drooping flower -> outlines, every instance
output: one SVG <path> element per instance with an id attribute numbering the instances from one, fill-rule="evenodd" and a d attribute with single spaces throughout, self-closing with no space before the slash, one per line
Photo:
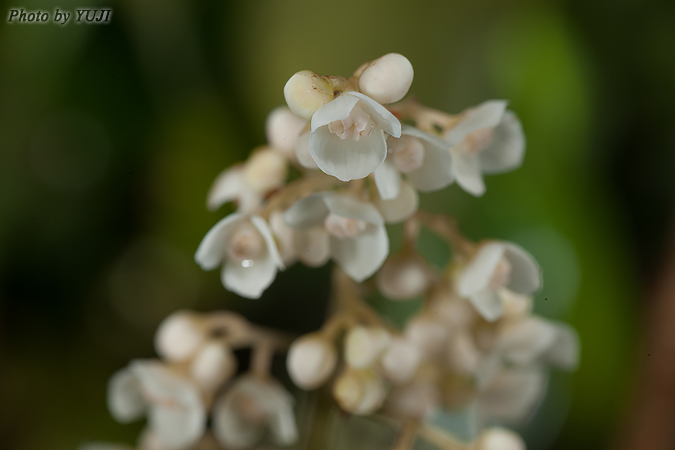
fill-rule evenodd
<path id="1" fill-rule="evenodd" d="M 491 100 L 483 103 L 462 113 L 457 123 L 445 132 L 444 138 L 451 147 L 450 152 L 452 156 L 452 170 L 457 183 L 466 191 L 476 196 L 481 196 L 486 191 L 482 174 L 503 173 L 517 168 L 522 164 L 525 148 L 525 139 L 520 121 L 514 113 L 506 110 L 507 102 L 499 100 Z"/>
<path id="2" fill-rule="evenodd" d="M 108 396 L 108 406 L 114 418 L 123 423 L 132 422 L 147 414 L 150 428 L 167 447 L 174 448 L 186 447 L 198 441 L 204 433 L 206 426 L 206 409 L 197 386 L 190 380 L 175 373 L 158 361 L 138 360 L 132 362 L 128 367 L 119 371 L 110 378 Z"/>
<path id="3" fill-rule="evenodd" d="M 480 246 L 478 250 L 459 276 L 458 285 L 458 291 L 461 296 L 468 298 L 479 313 L 488 321 L 494 321 L 502 315 L 504 310 L 501 295 L 504 288 L 519 294 L 528 295 L 533 294 L 541 288 L 541 270 L 532 256 L 522 248 L 512 243 L 500 241 L 488 241 Z"/>
<path id="4" fill-rule="evenodd" d="M 319 192 L 299 200 L 285 212 L 284 218 L 287 225 L 300 231 L 311 231 L 321 227 L 320 232 L 329 234 L 330 255 L 353 280 L 360 282 L 371 276 L 383 263 L 389 253 L 389 241 L 382 217 L 374 206 L 334 192 Z"/>
<path id="5" fill-rule="evenodd" d="M 309 137 L 309 147 L 311 156 L 322 171 L 343 181 L 364 178 L 377 169 L 384 161 L 387 155 L 386 135 L 401 137 L 401 124 L 395 116 L 380 104 L 362 93 L 350 91 L 341 95 L 316 111 L 311 118 L 311 133 Z"/>
<path id="6" fill-rule="evenodd" d="M 278 270 L 284 267 L 269 226 L 265 220 L 255 215 L 250 216 L 240 213 L 235 213 L 229 215 L 217 223 L 204 237 L 195 254 L 195 261 L 205 270 L 212 270 L 222 264 L 221 281 L 226 288 L 244 297 L 251 298 L 259 298 L 264 290 L 272 283 Z"/>
<path id="7" fill-rule="evenodd" d="M 388 153 L 386 161 L 374 171 L 375 182 L 382 200 L 390 200 L 398 197 L 401 187 L 401 174 L 405 174 L 410 182 L 420 191 L 429 192 L 441 189 L 453 182 L 452 157 L 448 150 L 448 143 L 430 134 L 409 126 L 403 126 L 400 137 L 390 136 L 387 141 Z"/>
<path id="8" fill-rule="evenodd" d="M 246 448 L 251 447 L 258 442 L 264 431 L 268 430 L 273 441 L 279 445 L 290 445 L 296 441 L 298 434 L 293 411 L 293 397 L 279 383 L 272 379 L 260 379 L 250 375 L 245 375 L 238 379 L 224 395 L 214 403 L 213 416 L 213 432 L 222 445 L 228 448 Z"/>

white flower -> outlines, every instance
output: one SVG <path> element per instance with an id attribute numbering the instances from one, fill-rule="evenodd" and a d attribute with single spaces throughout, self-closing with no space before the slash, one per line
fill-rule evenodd
<path id="1" fill-rule="evenodd" d="M 265 220 L 256 215 L 250 216 L 240 213 L 234 213 L 219 221 L 204 237 L 195 254 L 195 261 L 205 270 L 212 270 L 223 264 L 221 280 L 224 286 L 228 289 L 244 297 L 251 298 L 259 298 L 264 290 L 272 283 L 278 270 L 284 267 L 269 226 Z"/>
<path id="2" fill-rule="evenodd" d="M 419 197 L 416 189 L 407 181 L 401 181 L 400 188 L 398 196 L 389 200 L 383 200 L 378 192 L 373 202 L 382 215 L 386 223 L 397 223 L 405 220 L 413 215 L 417 211 L 419 203 Z"/>
<path id="3" fill-rule="evenodd" d="M 297 140 L 304 128 L 308 125 L 307 121 L 295 115 L 286 107 L 280 106 L 271 111 L 267 117 L 265 128 L 268 145 L 279 151 L 291 161 L 295 159 L 295 151 Z"/>
<path id="4" fill-rule="evenodd" d="M 317 110 L 312 117 L 309 144 L 311 156 L 322 171 L 343 181 L 363 178 L 376 170 L 385 160 L 387 153 L 386 134 L 396 137 L 401 136 L 401 124 L 395 116 L 376 101 L 361 93 L 349 91 Z"/>
<path id="5" fill-rule="evenodd" d="M 369 63 L 359 76 L 359 88 L 362 92 L 380 103 L 385 104 L 396 102 L 402 99 L 407 93 L 412 83 L 414 74 L 412 65 L 408 59 L 402 55 L 395 53 L 389 53 Z"/>
<path id="6" fill-rule="evenodd" d="M 496 375 L 488 385 L 482 388 L 478 394 L 477 403 L 478 412 L 487 420 L 492 419 L 502 420 L 512 423 L 520 422 L 526 419 L 538 405 L 546 390 L 548 378 L 544 371 L 535 367 L 526 369 L 510 370 L 503 370 Z"/>
<path id="7" fill-rule="evenodd" d="M 214 403 L 213 418 L 213 429 L 216 437 L 224 447 L 245 448 L 253 446 L 261 437 L 264 430 L 268 429 L 274 442 L 279 445 L 290 445 L 297 440 L 297 429 L 293 409 L 293 398 L 279 383 L 271 379 L 262 380 L 251 376 L 243 376 L 237 380 L 225 394 Z"/>
<path id="8" fill-rule="evenodd" d="M 401 186 L 401 173 L 405 174 L 411 183 L 420 191 L 429 192 L 441 189 L 452 183 L 453 179 L 452 160 L 448 143 L 430 134 L 409 126 L 403 126 L 400 137 L 389 137 L 387 141 L 388 153 L 386 160 L 374 172 L 375 182 L 382 200 L 390 200 L 398 197 Z"/>
<path id="9" fill-rule="evenodd" d="M 458 184 L 466 191 L 476 196 L 481 196 L 485 191 L 485 187 L 482 174 L 501 173 L 509 171 L 519 167 L 522 163 L 525 149 L 525 139 L 520 122 L 514 113 L 506 110 L 506 101 L 494 100 L 485 102 L 462 113 L 458 122 L 445 133 L 444 139 L 450 144 L 453 163 L 452 169 Z"/>
<path id="10" fill-rule="evenodd" d="M 283 154 L 272 148 L 263 148 L 253 153 L 245 163 L 236 165 L 221 172 L 216 178 L 207 196 L 207 205 L 210 210 L 215 210 L 228 201 L 236 200 L 238 204 L 238 210 L 242 212 L 251 212 L 261 204 L 265 195 L 283 185 L 287 175 L 287 162 Z"/>
<path id="11" fill-rule="evenodd" d="M 293 342 L 288 351 L 287 363 L 287 367 L 289 375 L 295 384 L 300 387 L 308 390 L 317 388 L 325 382 L 333 372 L 337 363 L 337 351 L 334 344 L 324 336 L 318 333 L 313 333 L 302 337 Z"/>
<path id="12" fill-rule="evenodd" d="M 193 357 L 206 340 L 207 336 L 207 331 L 204 325 L 204 319 L 200 314 L 189 311 L 177 311 L 165 318 L 161 323 L 155 335 L 155 348 L 158 354 L 163 358 L 170 361 L 184 361 Z"/>
<path id="13" fill-rule="evenodd" d="M 331 256 L 351 278 L 358 282 L 365 280 L 377 271 L 387 257 L 389 249 L 389 242 L 382 217 L 375 207 L 370 204 L 361 202 L 346 196 L 330 192 L 320 192 L 304 198 L 297 202 L 285 212 L 284 217 L 287 225 L 298 230 L 311 230 L 321 226 L 321 233 L 330 235 L 329 245 Z"/>
<path id="14" fill-rule="evenodd" d="M 526 448 L 524 441 L 518 434 L 504 428 L 494 427 L 496 428 L 490 428 L 482 432 L 470 450 L 525 450 Z"/>
<path id="15" fill-rule="evenodd" d="M 541 271 L 533 257 L 522 248 L 512 243 L 500 241 L 488 241 L 480 246 L 477 252 L 459 276 L 458 289 L 460 295 L 469 299 L 479 313 L 488 321 L 494 321 L 503 314 L 503 306 L 500 294 L 501 289 L 505 288 L 519 294 L 528 295 L 533 293 L 541 288 Z"/>
<path id="16" fill-rule="evenodd" d="M 112 377 L 109 384 L 108 405 L 114 418 L 121 422 L 128 422 L 138 419 L 147 413 L 150 428 L 169 448 L 179 448 L 188 446 L 198 441 L 203 434 L 206 426 L 206 410 L 198 388 L 190 381 L 172 372 L 158 361 L 137 360 L 131 363 L 129 367 L 118 372 Z"/>
<path id="17" fill-rule="evenodd" d="M 343 410 L 356 415 L 364 415 L 371 414 L 381 407 L 386 397 L 386 394 L 383 383 L 380 377 L 374 370 L 370 369 L 360 370 L 347 367 L 337 379 L 333 387 L 333 395 L 337 403 Z"/>

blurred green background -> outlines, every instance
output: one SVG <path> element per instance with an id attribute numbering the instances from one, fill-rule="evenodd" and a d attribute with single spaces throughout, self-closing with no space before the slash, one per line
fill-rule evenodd
<path id="1" fill-rule="evenodd" d="M 598 449 L 611 445 L 624 420 L 635 381 L 644 292 L 659 261 L 672 206 L 675 131 L 675 3 L 671 1 L 407 1 L 150 0 L 94 1 L 89 6 L 114 7 L 111 25 L 0 25 L 0 448 L 7 450 L 73 450 L 82 440 L 134 441 L 141 425 L 118 426 L 105 409 L 107 377 L 134 357 L 152 357 L 152 335 L 159 321 L 173 310 L 235 308 L 255 322 L 301 333 L 318 328 L 326 302 L 328 271 L 294 267 L 281 275 L 260 301 L 242 301 L 223 289 L 216 273 L 202 273 L 191 257 L 203 235 L 229 208 L 210 214 L 205 207 L 206 192 L 216 174 L 263 142 L 266 112 L 283 103 L 282 88 L 289 76 L 301 69 L 348 76 L 360 64 L 389 52 L 401 52 L 412 61 L 416 74 L 411 93 L 430 106 L 454 113 L 489 98 L 507 98 L 522 120 L 528 140 L 527 160 L 519 171 L 487 178 L 487 194 L 478 200 L 453 187 L 423 198 L 426 208 L 459 216 L 464 232 L 474 239 L 493 237 L 514 240 L 532 251 L 544 269 L 545 288 L 537 297 L 537 311 L 549 317 L 572 322 L 582 337 L 582 365 L 573 377 L 554 376 L 551 391 L 537 419 L 526 431 L 530 449 Z M 53 11 L 54 2 L 25 0 L 22 4 L 1 2 L 3 15 L 13 6 Z M 72 11 L 80 2 L 62 0 L 56 7 Z M 384 304 L 394 315 L 406 305 Z"/>

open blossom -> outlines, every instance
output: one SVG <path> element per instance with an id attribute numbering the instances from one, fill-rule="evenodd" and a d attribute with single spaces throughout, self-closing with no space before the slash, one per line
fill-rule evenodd
<path id="1" fill-rule="evenodd" d="M 163 443 L 172 448 L 186 447 L 198 441 L 204 433 L 206 426 L 206 409 L 197 385 L 190 380 L 175 373 L 158 361 L 137 360 L 131 363 L 129 367 L 114 374 L 109 383 L 108 403 L 112 416 L 120 422 L 125 423 L 137 420 L 147 414 L 150 428 Z"/>
<path id="2" fill-rule="evenodd" d="M 400 137 L 390 136 L 387 141 L 388 153 L 386 161 L 374 171 L 375 182 L 382 200 L 389 200 L 397 197 L 401 188 L 401 174 L 405 174 L 409 181 L 420 191 L 427 192 L 439 190 L 451 184 L 453 180 L 452 161 L 448 143 L 430 134 L 409 126 L 403 126 Z"/>
<path id="3" fill-rule="evenodd" d="M 452 168 L 455 179 L 462 188 L 473 195 L 480 196 L 486 191 L 482 173 L 503 173 L 517 168 L 522 164 L 525 148 L 525 139 L 520 122 L 514 113 L 506 110 L 506 101 L 494 100 L 485 102 L 462 113 L 458 122 L 445 133 L 444 138 L 451 146 Z"/>
<path id="4" fill-rule="evenodd" d="M 341 95 L 316 111 L 311 120 L 311 133 L 309 137 L 309 147 L 311 156 L 322 171 L 343 181 L 364 178 L 377 169 L 384 161 L 387 155 L 386 135 L 401 137 L 401 124 L 395 116 L 380 104 L 362 93 L 350 91 Z"/>
<path id="5" fill-rule="evenodd" d="M 272 283 L 278 270 L 284 267 L 271 231 L 266 221 L 257 215 L 250 216 L 240 213 L 235 213 L 229 215 L 217 223 L 205 236 L 199 246 L 195 255 L 195 261 L 205 270 L 212 270 L 223 264 L 221 276 L 223 285 L 228 289 L 244 297 L 251 298 L 259 298 L 264 290 Z"/>
<path id="6" fill-rule="evenodd" d="M 360 282 L 371 276 L 383 263 L 389 253 L 389 241 L 382 217 L 373 205 L 355 200 L 349 197 L 332 192 L 318 192 L 298 201 L 285 212 L 284 218 L 287 225 L 300 231 L 310 231 L 322 226 L 321 233 L 329 234 L 329 246 L 331 256 L 353 280 Z"/>
<path id="7" fill-rule="evenodd" d="M 261 438 L 264 431 L 268 430 L 272 439 L 276 444 L 285 446 L 294 443 L 297 439 L 297 428 L 293 411 L 293 398 L 278 382 L 270 378 L 266 379 L 260 379 L 250 375 L 240 377 L 221 398 L 214 404 L 213 419 L 213 427 L 216 437 L 222 445 L 228 448 L 249 448 L 256 444 Z"/>
<path id="8" fill-rule="evenodd" d="M 519 294 L 530 295 L 539 290 L 541 286 L 541 270 L 532 256 L 520 247 L 512 243 L 500 241 L 488 241 L 480 246 L 474 256 L 461 273 L 458 282 L 458 291 L 461 296 L 468 298 L 480 314 L 488 321 L 494 321 L 503 314 L 502 289 L 507 289 Z"/>

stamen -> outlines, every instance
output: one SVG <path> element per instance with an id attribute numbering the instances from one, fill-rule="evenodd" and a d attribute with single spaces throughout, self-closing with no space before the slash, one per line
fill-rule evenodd
<path id="1" fill-rule="evenodd" d="M 324 224 L 329 234 L 340 239 L 351 238 L 361 234 L 366 228 L 367 224 L 360 220 L 329 214 L 325 219 Z"/>
<path id="2" fill-rule="evenodd" d="M 357 105 L 352 110 L 347 118 L 329 123 L 328 128 L 331 133 L 335 134 L 342 139 L 351 139 L 357 141 L 361 138 L 370 136 L 374 130 L 375 124 L 369 115 L 361 108 Z"/>

